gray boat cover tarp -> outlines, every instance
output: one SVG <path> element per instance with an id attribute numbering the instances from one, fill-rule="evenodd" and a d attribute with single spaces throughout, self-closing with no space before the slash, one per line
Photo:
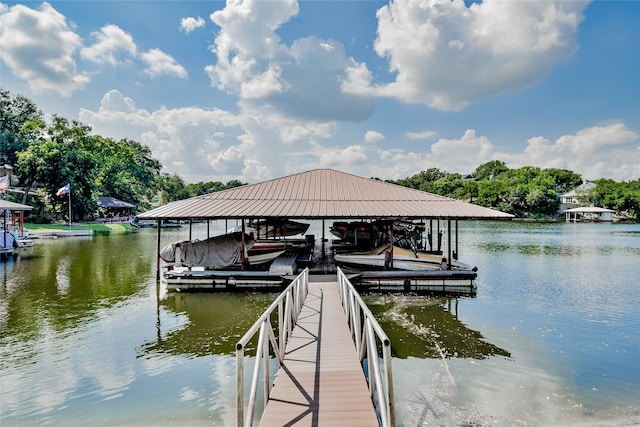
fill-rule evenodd
<path id="1" fill-rule="evenodd" d="M 191 267 L 192 266 L 200 266 L 209 268 L 218 269 L 229 267 L 241 262 L 242 256 L 242 232 L 237 232 L 228 234 L 217 236 L 201 241 L 185 241 L 175 242 L 164 247 L 160 253 L 160 257 L 166 262 L 171 264 Z M 245 233 L 245 250 L 249 250 L 253 246 L 254 240 L 250 240 L 249 236 Z"/>

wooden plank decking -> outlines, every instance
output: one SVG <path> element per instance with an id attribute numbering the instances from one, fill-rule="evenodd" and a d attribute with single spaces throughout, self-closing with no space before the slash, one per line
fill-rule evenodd
<path id="1" fill-rule="evenodd" d="M 340 301 L 337 282 L 310 282 L 308 295 L 291 338 L 287 346 L 285 360 L 278 373 L 261 421 L 259 426 L 379 426 L 378 421 L 359 360 L 348 328 Z"/>

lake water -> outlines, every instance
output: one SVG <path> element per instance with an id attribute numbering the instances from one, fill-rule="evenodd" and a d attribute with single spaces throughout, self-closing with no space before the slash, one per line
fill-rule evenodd
<path id="1" fill-rule="evenodd" d="M 479 267 L 477 296 L 460 298 L 373 295 L 365 297 L 392 340 L 395 400 L 398 425 L 485 426 L 596 425 L 619 426 L 640 423 L 640 224 L 546 224 L 511 222 L 460 222 L 460 258 Z M 235 364 L 233 345 L 273 299 L 273 294 L 244 294 L 168 293 L 155 282 L 155 229 L 132 234 L 38 241 L 28 257 L 0 264 L 0 426 L 169 425 L 235 425 Z M 187 238 L 188 228 L 163 231 L 163 243 Z M 320 236 L 320 224 L 313 224 L 311 231 Z"/>

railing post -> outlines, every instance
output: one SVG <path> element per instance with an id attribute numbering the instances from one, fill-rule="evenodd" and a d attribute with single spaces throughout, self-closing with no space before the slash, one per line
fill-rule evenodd
<path id="1" fill-rule="evenodd" d="M 388 405 L 389 424 L 392 426 L 395 426 L 395 414 L 394 399 L 393 382 L 392 369 L 391 365 L 392 363 L 391 348 L 389 340 L 388 341 L 383 342 L 383 359 L 385 366 L 386 379 L 385 388 L 385 393 L 388 397 L 387 405 Z"/>
<path id="2" fill-rule="evenodd" d="M 253 374 L 249 399 L 249 403 L 245 423 L 246 426 L 252 426 L 253 417 L 255 406 L 255 402 L 258 384 L 259 376 L 259 368 L 261 359 L 263 356 L 262 352 L 263 348 L 263 341 L 265 337 L 265 325 L 264 320 L 261 326 L 260 325 L 260 330 L 257 347 L 256 348 L 256 355 Z"/>
<path id="3" fill-rule="evenodd" d="M 367 359 L 369 393 L 374 403 L 377 402 L 377 409 L 380 415 L 382 426 L 395 426 L 395 419 L 393 397 L 393 385 L 390 341 L 370 311 L 353 286 L 344 275 L 343 271 L 338 268 L 338 281 L 341 299 L 345 313 L 345 316 L 361 362 Z M 382 369 L 378 352 L 376 336 L 380 339 L 382 346 L 382 356 L 385 373 L 384 380 L 381 370 Z"/>
<path id="4" fill-rule="evenodd" d="M 244 348 L 242 345 L 238 344 L 236 346 L 236 391 L 237 427 L 243 427 L 244 417 Z"/>
<path id="5" fill-rule="evenodd" d="M 284 358 L 285 348 L 285 344 L 286 336 L 283 328 L 284 322 L 283 303 L 282 299 L 279 299 L 278 304 L 278 319 L 279 337 L 279 341 L 278 345 L 279 345 L 278 351 L 279 355 L 279 360 L 282 360 Z"/>
<path id="6" fill-rule="evenodd" d="M 251 426 L 253 422 L 258 384 L 260 377 L 260 368 L 262 364 L 265 407 L 269 399 L 270 387 L 269 342 L 278 358 L 278 363 L 282 362 L 287 342 L 291 335 L 293 324 L 297 319 L 307 293 L 308 269 L 305 269 L 271 305 L 236 344 L 236 393 L 237 427 Z M 258 343 L 256 347 L 256 358 L 252 377 L 250 394 L 246 412 L 244 402 L 244 367 L 245 347 L 259 330 Z M 271 319 L 274 310 L 278 310 L 277 317 L 279 332 L 277 341 Z"/>
<path id="7" fill-rule="evenodd" d="M 269 318 L 266 318 L 263 326 L 265 329 L 265 334 L 263 338 L 262 358 L 263 362 L 263 380 L 264 402 L 265 407 L 269 399 L 270 389 L 270 383 L 269 378 L 270 374 L 269 369 L 269 343 L 267 327 L 271 328 Z"/>

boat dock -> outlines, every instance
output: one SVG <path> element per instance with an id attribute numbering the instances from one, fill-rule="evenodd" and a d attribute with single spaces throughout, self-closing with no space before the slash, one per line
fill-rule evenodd
<path id="1" fill-rule="evenodd" d="M 450 270 L 416 271 L 390 270 L 392 271 L 365 271 L 349 276 L 358 290 L 362 291 L 379 292 L 409 292 L 421 294 L 440 294 L 445 293 L 451 295 L 475 295 L 477 290 L 476 281 L 477 273 L 473 271 Z"/>
<path id="2" fill-rule="evenodd" d="M 302 426 L 339 425 L 379 426 L 363 371 L 346 323 L 338 292 L 338 282 L 310 282 L 309 291 L 296 326 L 286 348 L 284 362 L 277 376 L 264 413 L 259 426 L 281 426 L 294 424 Z"/>
<path id="3" fill-rule="evenodd" d="M 271 334 L 260 329 L 255 365 L 257 369 L 266 362 L 261 372 L 268 372 L 268 361 L 261 360 L 261 355 L 269 354 L 268 343 L 272 345 L 280 366 L 273 382 L 270 377 L 264 379 L 264 395 L 268 396 L 263 415 L 253 415 L 258 374 L 255 370 L 247 411 L 245 415 L 244 380 L 238 378 L 238 426 L 247 426 L 258 420 L 262 427 L 290 425 L 311 426 L 366 426 L 393 425 L 393 395 L 392 388 L 390 342 L 345 276 L 340 271 L 337 276 L 317 276 L 306 284 L 292 283 L 290 287 L 301 285 L 306 287 L 306 292 L 294 291 L 286 295 L 299 295 L 303 301 L 298 314 L 293 315 L 294 325 L 288 337 L 280 336 L 280 343 L 274 345 L 275 335 L 270 339 L 265 337 Z M 239 375 L 243 375 L 242 361 L 244 357 L 243 349 L 257 331 L 256 325 L 238 344 L 237 358 Z M 256 324 L 266 325 L 273 316 L 269 310 Z M 277 329 L 286 331 L 289 314 L 276 316 L 285 323 Z M 369 375 L 365 376 L 363 364 L 367 364 Z M 310 278 L 305 272 L 300 275 L 304 280 Z M 287 299 L 286 306 L 297 305 Z M 382 358 L 378 353 L 378 347 L 383 349 Z"/>
<path id="4" fill-rule="evenodd" d="M 200 267 L 166 269 L 162 276 L 168 290 L 205 291 L 254 291 L 258 290 L 275 291 L 281 290 L 304 268 L 308 268 L 311 276 L 336 275 L 337 266 L 333 257 L 334 252 L 331 246 L 317 239 L 311 252 L 297 256 L 288 252 L 275 259 L 268 270 L 210 270 Z M 475 280 L 477 276 L 476 271 L 446 270 L 423 271 L 390 270 L 386 271 L 356 271 L 347 273 L 355 286 L 361 292 L 408 292 L 432 294 L 475 295 L 477 289 Z"/>

